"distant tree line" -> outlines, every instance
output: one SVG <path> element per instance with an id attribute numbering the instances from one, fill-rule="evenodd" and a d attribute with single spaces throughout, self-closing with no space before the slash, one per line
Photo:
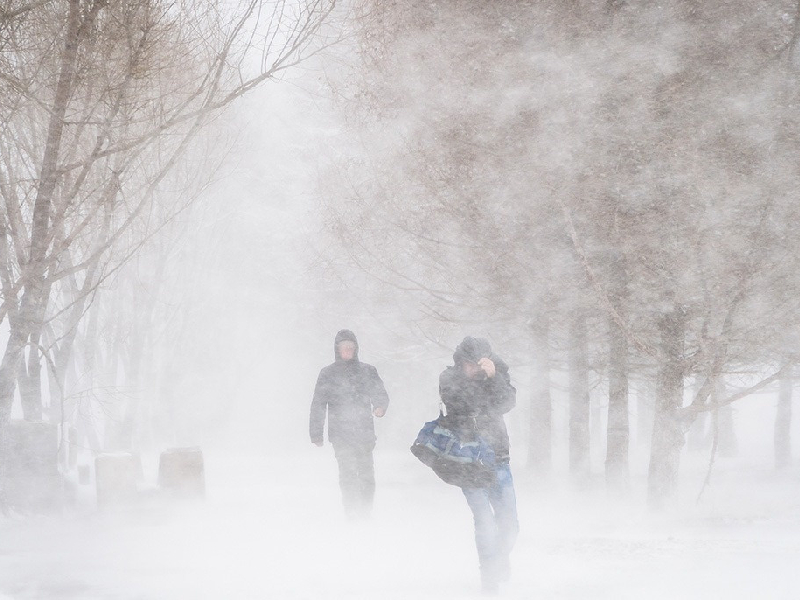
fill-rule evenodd
<path id="1" fill-rule="evenodd" d="M 649 500 L 657 506 L 673 492 L 687 432 L 696 420 L 781 379 L 782 385 L 775 449 L 788 461 L 791 371 L 797 361 L 800 308 L 800 177 L 799 14 L 797 2 L 589 2 L 363 2 L 357 35 L 359 59 L 350 78 L 336 88 L 343 111 L 361 143 L 325 180 L 329 233 L 350 251 L 351 262 L 381 283 L 415 296 L 430 323 L 487 323 L 528 349 L 533 375 L 529 466 L 545 471 L 551 462 L 551 369 L 569 372 L 569 458 L 571 471 L 579 478 L 589 475 L 589 370 L 599 371 L 607 381 L 608 395 L 606 476 L 610 486 L 624 489 L 628 478 L 630 382 L 650 380 L 655 412 L 650 451 Z"/>

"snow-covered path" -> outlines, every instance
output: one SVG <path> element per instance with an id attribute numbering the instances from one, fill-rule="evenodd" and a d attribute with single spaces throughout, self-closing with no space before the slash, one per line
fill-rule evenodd
<path id="1" fill-rule="evenodd" d="M 0 599 L 218 599 L 227 598 L 328 599 L 429 599 L 478 597 L 478 575 L 469 514 L 459 490 L 441 484 L 409 456 L 377 455 L 378 495 L 372 520 L 349 524 L 341 517 L 333 457 L 324 451 L 290 460 L 207 457 L 208 498 L 196 504 L 166 504 L 154 498 L 139 507 L 117 512 L 98 512 L 87 508 L 60 517 L 17 517 L 0 520 Z M 655 517 L 646 513 L 639 497 L 625 503 L 609 501 L 600 491 L 578 494 L 561 489 L 545 497 L 518 473 L 517 482 L 522 531 L 513 556 L 514 574 L 501 596 L 509 598 L 621 599 L 742 598 L 800 599 L 800 485 L 795 474 L 779 481 L 769 478 L 743 494 L 732 478 L 711 488 L 700 507 Z"/>

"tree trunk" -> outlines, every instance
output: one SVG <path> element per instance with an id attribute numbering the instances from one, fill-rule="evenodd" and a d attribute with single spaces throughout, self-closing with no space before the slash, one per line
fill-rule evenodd
<path id="1" fill-rule="evenodd" d="M 127 451 L 132 451 L 134 447 L 134 439 L 137 422 L 137 416 L 142 400 L 141 377 L 141 369 L 144 352 L 143 333 L 137 323 L 130 337 L 130 351 L 124 355 L 125 389 L 128 390 L 127 394 L 128 398 L 124 405 L 124 411 L 118 432 L 120 448 Z"/>
<path id="2" fill-rule="evenodd" d="M 648 504 L 654 508 L 659 508 L 673 495 L 676 486 L 681 452 L 684 442 L 684 431 L 682 423 L 678 420 L 677 411 L 683 404 L 684 377 L 681 364 L 683 358 L 685 326 L 685 317 L 681 309 L 676 309 L 661 318 L 659 323 L 661 354 L 657 383 L 655 419 L 651 444 L 650 460 L 648 480 Z"/>
<path id="3" fill-rule="evenodd" d="M 529 431 L 528 468 L 536 474 L 545 474 L 550 471 L 552 463 L 552 407 L 550 385 L 549 321 L 546 315 L 542 314 L 537 319 L 532 328 L 532 340 L 531 349 L 533 364 L 531 379 L 531 397 Z"/>
<path id="4" fill-rule="evenodd" d="M 123 441 L 129 449 L 139 448 L 143 445 L 153 444 L 153 416 L 154 412 L 153 385 L 154 377 L 152 365 L 154 349 L 150 333 L 152 328 L 156 305 L 156 299 L 163 284 L 163 276 L 167 261 L 158 261 L 150 279 L 137 282 L 146 292 L 143 300 L 135 305 L 132 316 L 133 329 L 129 338 L 129 350 L 125 364 L 126 386 L 132 393 L 127 406 L 121 432 Z"/>
<path id="5" fill-rule="evenodd" d="M 6 347 L 0 367 L 0 423 L 7 423 L 10 417 L 19 375 L 25 359 L 25 348 L 35 321 L 35 311 L 32 305 L 41 288 L 34 282 L 24 291 L 21 303 L 18 318 L 10 321 L 10 330 Z"/>
<path id="6" fill-rule="evenodd" d="M 42 364 L 41 345 L 43 325 L 51 290 L 48 284 L 43 290 L 30 323 L 30 334 L 27 352 L 27 362 L 23 357 L 19 374 L 19 387 L 24 421 L 41 421 L 44 417 L 44 408 L 42 390 Z"/>
<path id="7" fill-rule="evenodd" d="M 791 461 L 791 432 L 793 379 L 790 374 L 781 378 L 775 423 L 774 445 L 775 453 L 775 468 L 780 469 L 790 466 Z"/>
<path id="8" fill-rule="evenodd" d="M 124 394 L 118 393 L 120 388 L 119 377 L 120 365 L 124 362 L 122 358 L 124 340 L 127 336 L 126 324 L 129 323 L 123 300 L 124 290 L 119 289 L 113 297 L 113 303 L 109 307 L 109 311 L 117 317 L 109 322 L 114 331 L 107 331 L 106 335 L 113 341 L 108 345 L 103 366 L 99 371 L 99 378 L 100 387 L 105 390 L 103 399 L 106 405 L 104 409 L 103 446 L 104 452 L 113 452 L 125 450 L 124 445 L 121 441 L 121 428 L 128 394 L 126 389 Z"/>
<path id="9" fill-rule="evenodd" d="M 719 427 L 719 455 L 730 458 L 738 453 L 739 449 L 739 443 L 736 439 L 736 431 L 733 425 L 733 407 L 729 404 L 718 409 L 717 418 L 717 427 Z M 720 377 L 717 382 L 714 392 L 717 398 L 725 398 L 725 381 Z"/>
<path id="10" fill-rule="evenodd" d="M 37 345 L 38 336 L 33 336 L 27 348 L 27 354 L 24 349 L 20 362 L 18 374 L 18 382 L 23 419 L 27 421 L 41 421 L 43 417 L 43 408 L 41 400 L 41 364 L 39 358 L 39 349 Z"/>
<path id="11" fill-rule="evenodd" d="M 697 415 L 688 433 L 688 447 L 690 452 L 697 453 L 706 450 L 709 446 L 709 437 L 706 432 L 707 412 L 702 412 Z"/>
<path id="12" fill-rule="evenodd" d="M 606 462 L 605 467 L 606 481 L 608 489 L 623 490 L 627 488 L 629 475 L 628 466 L 629 441 L 628 370 L 628 340 L 620 324 L 612 317 L 608 317 L 609 348 L 609 396 L 606 441 Z M 609 299 L 616 308 L 617 314 L 624 320 L 626 313 L 628 279 L 626 265 L 622 253 L 612 252 L 609 258 L 610 278 L 611 284 L 609 292 Z"/>
<path id="13" fill-rule="evenodd" d="M 609 325 L 610 348 L 609 363 L 609 398 L 607 432 L 607 448 L 605 469 L 607 486 L 613 489 L 623 489 L 627 487 L 629 474 L 628 459 L 629 445 L 628 383 L 627 364 L 628 345 L 626 337 L 615 321 L 611 319 Z"/>
<path id="14" fill-rule="evenodd" d="M 636 398 L 637 414 L 637 445 L 641 448 L 649 448 L 654 425 L 654 420 L 655 392 L 653 383 L 648 374 L 641 381 L 637 390 Z"/>
<path id="15" fill-rule="evenodd" d="M 25 346 L 36 325 L 37 309 L 44 300 L 44 276 L 46 269 L 45 261 L 50 238 L 50 222 L 53 195 L 59 178 L 58 160 L 64 128 L 64 119 L 73 85 L 80 38 L 82 34 L 80 16 L 80 1 L 70 0 L 65 39 L 59 69 L 59 76 L 55 91 L 39 178 L 39 183 L 33 208 L 30 250 L 27 263 L 23 267 L 21 277 L 24 284 L 18 320 L 10 321 L 11 327 L 9 338 L 0 368 L 0 422 L 5 422 L 10 416 L 18 374 Z"/>
<path id="16" fill-rule="evenodd" d="M 586 318 L 584 313 L 577 311 L 570 324 L 569 367 L 569 455 L 570 473 L 579 480 L 588 480 L 590 469 L 590 405 L 588 375 L 588 344 Z"/>
<path id="17" fill-rule="evenodd" d="M 84 360 L 82 381 L 84 388 L 91 393 L 95 385 L 96 371 L 96 360 L 98 349 L 98 322 L 100 310 L 99 302 L 97 298 L 92 305 L 88 320 L 86 332 L 82 339 Z M 79 445 L 83 445 L 84 439 L 94 456 L 102 450 L 96 426 L 92 416 L 93 402 L 87 399 L 79 403 L 77 413 L 76 425 Z"/>
<path id="18" fill-rule="evenodd" d="M 687 434 L 687 447 L 690 453 L 698 453 L 710 446 L 711 435 L 706 436 L 705 425 L 707 416 L 707 412 L 699 412 L 695 418 Z M 695 398 L 702 388 L 703 379 L 699 377 L 694 380 L 691 390 L 691 397 Z"/>
<path id="19" fill-rule="evenodd" d="M 114 378 L 113 388 L 117 386 L 116 379 L 118 368 L 118 362 L 121 359 L 125 394 L 116 394 L 113 401 L 113 410 L 106 410 L 107 420 L 105 443 L 105 450 L 113 452 L 133 450 L 133 443 L 137 406 L 141 395 L 140 384 L 140 371 L 143 347 L 140 341 L 142 335 L 137 323 L 126 336 L 128 344 L 123 344 L 122 340 L 118 338 L 116 343 L 117 347 L 113 370 L 109 375 Z M 127 352 L 122 347 L 128 345 Z"/>
<path id="20" fill-rule="evenodd" d="M 60 344 L 54 344 L 55 349 L 53 363 L 55 367 L 55 393 L 52 397 L 60 406 L 63 402 L 66 389 L 67 372 L 69 368 L 75 368 L 75 358 L 73 354 L 75 347 L 75 342 L 79 334 L 79 325 L 86 312 L 86 303 L 90 301 L 89 293 L 97 286 L 96 275 L 99 261 L 99 257 L 87 267 L 82 288 L 73 280 L 68 288 L 72 294 L 65 300 L 73 306 L 67 316 L 63 334 Z M 93 311 L 94 328 L 96 328 L 97 314 Z M 69 253 L 65 253 L 70 263 Z"/>

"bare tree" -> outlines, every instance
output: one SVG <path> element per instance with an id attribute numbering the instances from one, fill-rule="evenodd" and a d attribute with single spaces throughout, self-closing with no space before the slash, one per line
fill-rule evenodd
<path id="1" fill-rule="evenodd" d="M 602 342 L 610 388 L 607 475 L 624 480 L 627 456 L 627 378 L 657 373 L 649 484 L 651 503 L 659 506 L 675 489 L 685 434 L 698 414 L 717 410 L 778 380 L 785 354 L 797 351 L 780 331 L 796 327 L 800 238 L 797 231 L 796 160 L 798 122 L 791 64 L 773 50 L 794 39 L 792 25 L 745 2 L 692 5 L 677 1 L 654 7 L 645 3 L 495 3 L 477 8 L 453 2 L 393 6 L 370 3 L 364 37 L 365 75 L 351 102 L 369 100 L 364 122 L 379 116 L 382 126 L 379 136 L 360 123 L 370 160 L 355 163 L 330 229 L 358 254 L 353 260 L 386 283 L 426 296 L 432 315 L 462 323 L 479 321 L 522 328 L 540 300 L 539 286 L 553 284 L 562 310 L 555 331 L 576 357 L 584 354 L 585 335 L 566 336 L 576 306 L 588 310 L 593 322 L 602 314 L 611 334 Z M 753 380 L 723 396 L 712 397 L 714 383 L 732 372 L 749 373 Z M 701 382 L 688 407 L 684 405 L 685 381 Z M 388 136 L 386 122 L 397 122 L 400 132 Z M 666 28 L 684 33 L 676 38 L 661 35 Z M 436 48 L 436 52 L 415 53 L 419 47 Z M 576 457 L 583 442 L 575 435 Z"/>
<path id="2" fill-rule="evenodd" d="M 60 387 L 73 352 L 78 326 L 101 285 L 136 254 L 149 239 L 184 211 L 195 196 L 164 193 L 165 182 L 185 160 L 200 131 L 231 102 L 335 41 L 336 33 L 323 28 L 336 4 L 334 0 L 199 2 L 170 3 L 157 0 L 68 0 L 56 2 L 4 2 L 0 14 L 0 77 L 4 81 L 0 95 L 0 279 L 3 291 L 0 319 L 6 320 L 10 331 L 0 367 L 0 429 L 8 421 L 18 380 L 26 419 L 42 419 L 41 359 L 48 355 Z M 56 323 L 50 341 L 44 342 L 45 330 Z"/>

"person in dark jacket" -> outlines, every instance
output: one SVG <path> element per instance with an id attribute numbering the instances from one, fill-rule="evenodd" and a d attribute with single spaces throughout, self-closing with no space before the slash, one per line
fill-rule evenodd
<path id="1" fill-rule="evenodd" d="M 327 411 L 328 427 L 328 438 L 333 446 L 339 469 L 339 479 L 345 513 L 350 517 L 368 516 L 371 511 L 375 489 L 373 451 L 376 441 L 373 416 L 383 417 L 390 401 L 375 367 L 362 362 L 358 359 L 358 342 L 352 331 L 342 330 L 335 335 L 335 362 L 321 370 L 316 385 L 310 411 L 310 441 L 318 446 L 323 446 L 323 429 Z"/>
<path id="2" fill-rule="evenodd" d="M 441 400 L 445 404 L 447 424 L 465 438 L 476 435 L 483 437 L 492 447 L 496 455 L 496 482 L 488 488 L 461 488 L 474 517 L 475 535 L 484 592 L 495 593 L 500 583 L 510 576 L 509 556 L 519 529 L 513 480 L 510 469 L 509 439 L 503 415 L 512 409 L 516 402 L 516 389 L 511 385 L 508 365 L 493 352 L 488 341 L 481 338 L 466 337 L 457 347 L 453 356 L 454 364 L 440 375 L 439 388 Z"/>

